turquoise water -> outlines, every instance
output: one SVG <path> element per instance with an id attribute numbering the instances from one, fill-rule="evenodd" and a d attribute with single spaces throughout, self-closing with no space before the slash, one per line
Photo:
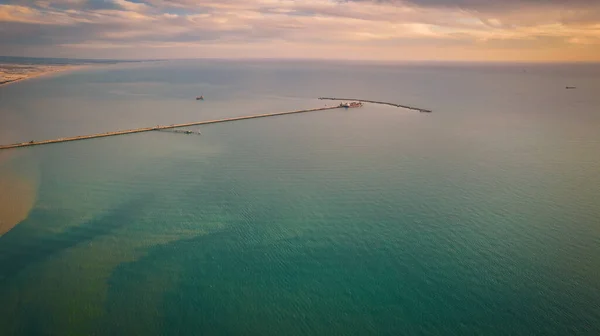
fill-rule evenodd
<path id="1" fill-rule="evenodd" d="M 56 334 L 135 335 L 329 335 L 518 334 L 595 335 L 600 333 L 600 100 L 600 67 L 595 65 L 377 65 L 344 63 L 176 61 L 100 66 L 57 76 L 29 80 L 0 88 L 0 143 L 45 139 L 130 128 L 316 107 L 334 103 L 316 100 L 320 96 L 346 96 L 395 102 L 432 109 L 432 115 L 372 104 L 356 110 L 339 110 L 201 126 L 202 136 L 156 132 L 0 152 L 0 185 L 3 193 L 0 222 L 6 231 L 0 238 L 0 335 Z M 193 99 L 202 93 L 207 99 L 201 103 Z"/>

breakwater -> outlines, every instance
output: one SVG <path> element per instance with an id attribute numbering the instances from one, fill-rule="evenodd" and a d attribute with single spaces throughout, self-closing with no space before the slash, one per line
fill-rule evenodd
<path id="1" fill-rule="evenodd" d="M 168 130 L 178 128 L 191 126 L 204 125 L 252 119 L 253 119 L 288 115 L 338 109 L 342 107 L 336 106 L 334 107 L 328 107 L 300 110 L 253 115 L 227 118 L 205 121 L 192 122 L 188 123 L 176 124 L 165 126 L 158 125 L 153 127 L 148 127 L 95 134 L 70 137 L 66 137 L 48 140 L 23 142 L 14 144 L 4 145 L 0 145 L 0 150 L 7 149 L 26 147 L 43 145 L 66 142 L 83 140 L 115 136 L 139 133 L 153 131 Z"/>
<path id="2" fill-rule="evenodd" d="M 391 106 L 414 110 L 421 112 L 431 113 L 433 111 L 426 109 L 421 108 L 405 105 L 387 102 L 369 100 L 350 98 L 342 98 L 322 97 L 318 98 L 321 100 L 330 100 L 351 101 L 357 101 L 376 104 L 390 105 Z"/>

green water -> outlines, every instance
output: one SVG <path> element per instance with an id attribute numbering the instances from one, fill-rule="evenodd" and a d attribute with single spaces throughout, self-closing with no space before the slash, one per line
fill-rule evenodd
<path id="1" fill-rule="evenodd" d="M 316 64 L 174 62 L 159 64 L 109 66 L 63 76 L 21 83 L 0 88 L 3 143 L 232 116 L 272 112 L 324 105 L 314 98 L 323 95 L 351 95 L 431 108 L 435 113 L 425 114 L 372 105 L 350 111 L 338 110 L 205 126 L 200 136 L 158 132 L 29 148 L 7 153 L 0 163 L 0 174 L 8 180 L 19 176 L 35 186 L 35 200 L 27 217 L 0 238 L 0 335 L 179 335 L 280 335 L 519 334 L 594 335 L 600 333 L 600 141 L 597 88 L 598 68 L 540 67 L 523 73 L 512 66 L 494 67 L 359 66 Z M 564 76 L 577 79 L 578 90 L 564 92 Z M 205 94 L 206 102 L 193 101 L 197 94 Z"/>

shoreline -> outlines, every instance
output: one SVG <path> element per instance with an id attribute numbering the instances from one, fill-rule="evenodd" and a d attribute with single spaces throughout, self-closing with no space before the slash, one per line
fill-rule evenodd
<path id="1" fill-rule="evenodd" d="M 45 67 L 49 67 L 49 69 L 40 71 L 30 75 L 25 75 L 20 78 L 6 80 L 0 83 L 0 88 L 6 86 L 16 83 L 32 79 L 48 76 L 55 74 L 60 74 L 71 71 L 75 71 L 90 67 L 90 64 L 86 64 L 82 65 L 41 65 Z M 14 64 L 21 67 L 23 64 Z"/>

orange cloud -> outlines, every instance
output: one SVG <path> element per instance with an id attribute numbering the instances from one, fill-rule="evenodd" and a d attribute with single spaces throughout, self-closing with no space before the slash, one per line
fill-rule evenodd
<path id="1" fill-rule="evenodd" d="M 1 34 L 11 34 L 13 40 L 20 39 L 18 53 L 25 50 L 51 56 L 60 49 L 61 54 L 70 51 L 83 57 L 95 56 L 104 48 L 115 57 L 137 58 L 141 52 L 149 57 L 184 57 L 205 56 L 205 50 L 216 54 L 211 57 L 288 55 L 282 48 L 299 52 L 298 57 L 342 58 L 355 57 L 386 59 L 423 59 L 443 57 L 448 59 L 515 60 L 600 60 L 600 5 L 590 1 L 576 0 L 567 8 L 558 1 L 549 1 L 541 5 L 536 1 L 507 1 L 504 6 L 495 1 L 447 0 L 348 1 L 318 0 L 293 1 L 289 0 L 174 0 L 149 0 L 144 3 L 120 0 L 103 3 L 104 7 L 96 8 L 80 0 L 51 0 L 31 5 L 0 5 L 0 19 L 8 28 L 0 33 L 0 44 L 8 49 L 11 38 Z M 177 48 L 177 52 L 164 52 L 167 47 Z M 35 27 L 41 24 L 47 27 L 42 31 Z M 71 31 L 59 27 L 72 26 Z"/>

